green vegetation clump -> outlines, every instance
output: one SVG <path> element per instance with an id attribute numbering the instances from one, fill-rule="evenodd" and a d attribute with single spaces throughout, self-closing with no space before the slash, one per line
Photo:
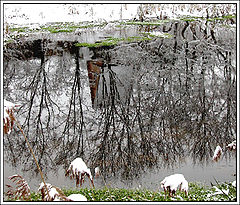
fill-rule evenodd
<path id="1" fill-rule="evenodd" d="M 129 189 L 107 188 L 107 187 L 99 189 L 93 189 L 83 188 L 71 190 L 72 189 L 61 189 L 67 197 L 72 194 L 81 194 L 85 196 L 89 201 L 120 201 L 124 202 L 131 201 L 143 201 L 147 202 L 154 201 L 210 201 L 236 201 L 236 188 L 230 183 L 225 183 L 219 184 L 211 187 L 205 186 L 199 183 L 189 183 L 189 191 L 187 197 L 184 192 L 177 191 L 176 195 L 172 197 L 165 195 L 164 191 L 158 191 L 160 190 L 153 191 L 145 189 Z M 41 195 L 38 191 L 38 193 L 31 193 L 31 197 L 32 201 L 41 201 Z"/>

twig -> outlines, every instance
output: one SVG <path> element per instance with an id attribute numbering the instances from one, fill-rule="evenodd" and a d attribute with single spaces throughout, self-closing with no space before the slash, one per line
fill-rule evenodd
<path id="1" fill-rule="evenodd" d="M 17 125 L 25 139 L 28 145 L 28 147 L 34 159 L 36 164 L 41 176 L 41 178 L 44 184 L 45 189 L 46 188 L 49 199 L 50 197 L 50 195 L 44 179 L 43 174 L 40 167 L 34 154 L 30 144 L 26 136 L 23 131 L 23 130 L 20 125 L 16 118 L 13 116 L 13 113 L 12 116 Z"/>

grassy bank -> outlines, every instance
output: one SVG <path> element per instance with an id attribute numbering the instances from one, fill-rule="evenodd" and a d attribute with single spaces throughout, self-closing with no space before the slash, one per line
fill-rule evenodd
<path id="1" fill-rule="evenodd" d="M 56 22 L 54 23 L 50 23 L 43 25 L 30 25 L 20 26 L 15 24 L 5 25 L 4 30 L 4 44 L 10 43 L 22 38 L 28 37 L 30 34 L 45 33 L 53 34 L 62 33 L 72 33 L 77 35 L 82 32 L 84 32 L 88 29 L 101 28 L 103 31 L 108 24 L 107 22 L 100 23 L 86 22 L 72 23 L 74 22 Z M 190 22 L 195 21 L 206 21 L 217 22 L 222 24 L 222 26 L 229 26 L 229 19 L 232 23 L 236 22 L 236 15 L 227 15 L 225 16 L 216 17 L 212 18 L 209 18 L 189 16 L 183 16 L 176 19 L 155 20 L 147 21 L 135 21 L 131 20 L 125 21 L 116 21 L 110 22 L 115 24 L 114 28 L 125 28 L 129 26 L 136 26 L 141 27 L 148 28 L 148 30 L 154 30 L 166 23 L 170 22 L 181 21 L 186 21 Z M 130 36 L 124 39 L 120 38 L 119 39 L 111 37 L 111 41 L 108 39 L 101 42 L 95 43 L 79 42 L 76 46 L 83 47 L 92 47 L 109 46 L 116 45 L 120 41 L 131 42 L 147 40 L 152 40 L 153 37 L 171 38 L 172 36 L 165 32 L 161 35 L 155 36 L 151 34 L 147 36 Z"/>
<path id="2" fill-rule="evenodd" d="M 185 196 L 185 193 L 177 191 L 176 195 L 173 197 L 165 196 L 164 191 L 160 190 L 153 191 L 145 189 L 129 189 L 107 188 L 107 187 L 99 189 L 90 189 L 86 188 L 82 189 L 81 188 L 69 189 L 61 189 L 67 197 L 71 194 L 81 194 L 85 196 L 89 201 L 236 201 L 236 187 L 233 186 L 232 183 L 224 183 L 220 184 L 218 183 L 214 185 L 210 186 L 205 186 L 199 183 L 189 183 L 189 191 L 188 196 Z M 31 196 L 32 201 L 41 201 L 41 194 L 33 192 Z"/>

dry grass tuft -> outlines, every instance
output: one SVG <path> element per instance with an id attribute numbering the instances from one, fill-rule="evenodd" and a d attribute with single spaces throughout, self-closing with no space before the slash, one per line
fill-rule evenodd
<path id="1" fill-rule="evenodd" d="M 74 201 L 66 197 L 62 190 L 59 188 L 55 186 L 48 183 L 47 182 L 45 187 L 44 183 L 41 183 L 39 189 L 37 190 L 41 191 L 42 199 L 44 201 Z M 47 188 L 49 190 L 46 190 L 46 186 Z"/>
<path id="2" fill-rule="evenodd" d="M 18 200 L 16 199 L 21 200 L 27 201 L 31 200 L 30 188 L 28 184 L 22 176 L 18 175 L 14 175 L 9 177 L 8 178 L 16 184 L 16 186 L 15 188 L 10 185 L 6 185 L 8 188 L 9 189 L 6 194 L 9 197 L 7 198 Z"/>

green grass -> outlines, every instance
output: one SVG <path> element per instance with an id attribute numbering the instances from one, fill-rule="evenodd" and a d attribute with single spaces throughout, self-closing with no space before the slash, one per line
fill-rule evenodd
<path id="1" fill-rule="evenodd" d="M 185 196 L 185 193 L 177 191 L 176 195 L 172 198 L 165 196 L 164 192 L 159 190 L 153 191 L 145 189 L 129 189 L 107 188 L 107 187 L 99 189 L 78 188 L 72 189 L 61 189 L 67 197 L 71 194 L 81 194 L 85 196 L 89 201 L 119 201 L 123 202 L 132 201 L 146 201 L 144 202 L 153 201 L 236 201 L 236 188 L 231 185 L 231 183 L 227 183 L 217 184 L 215 185 L 221 190 L 225 190 L 229 189 L 229 195 L 221 194 L 213 195 L 216 191 L 214 187 L 205 186 L 200 183 L 189 183 L 189 191 L 188 196 Z M 41 201 L 41 193 L 31 193 L 31 197 L 32 201 Z"/>

